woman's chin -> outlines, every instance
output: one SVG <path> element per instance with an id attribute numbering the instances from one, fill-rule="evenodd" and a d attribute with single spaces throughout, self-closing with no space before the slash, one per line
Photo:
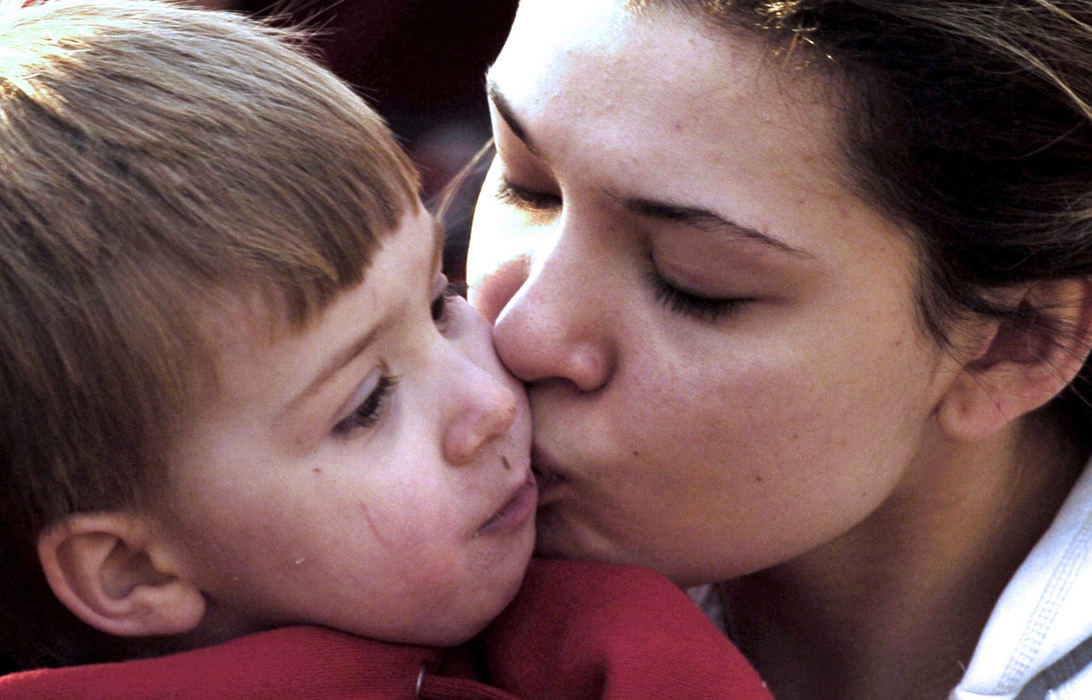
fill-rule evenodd
<path id="1" fill-rule="evenodd" d="M 540 506 L 536 518 L 535 556 L 546 558 L 557 558 L 603 560 L 603 553 L 594 551 L 580 534 L 581 528 L 572 522 L 572 518 L 566 515 L 558 503 Z"/>
<path id="2" fill-rule="evenodd" d="M 594 527 L 573 519 L 571 515 L 564 513 L 556 503 L 539 508 L 536 524 L 535 556 L 543 558 L 554 558 L 577 559 L 615 563 L 631 564 L 636 563 L 626 549 L 613 540 L 598 533 Z"/>

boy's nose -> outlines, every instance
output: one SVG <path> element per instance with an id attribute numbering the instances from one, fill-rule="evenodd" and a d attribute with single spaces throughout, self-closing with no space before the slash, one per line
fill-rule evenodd
<path id="1" fill-rule="evenodd" d="M 465 386 L 467 394 L 464 400 L 452 402 L 452 411 L 442 439 L 442 448 L 445 459 L 453 465 L 461 466 L 471 463 L 485 444 L 496 438 L 505 435 L 513 423 L 518 411 L 518 400 L 514 391 L 505 383 L 494 377 L 484 370 L 478 369 L 474 377 L 469 377 Z"/>

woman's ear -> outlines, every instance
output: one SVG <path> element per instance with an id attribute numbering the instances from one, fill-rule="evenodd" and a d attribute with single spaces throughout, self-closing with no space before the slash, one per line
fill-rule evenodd
<path id="1" fill-rule="evenodd" d="M 47 528 L 38 538 L 38 555 L 47 580 L 55 595 L 73 614 L 100 631 L 121 636 L 175 635 L 191 631 L 201 622 L 206 610 L 206 602 L 199 588 L 186 578 L 169 548 L 156 537 L 156 530 L 146 518 L 125 512 L 90 512 L 72 514 Z"/>
<path id="2" fill-rule="evenodd" d="M 937 415 L 941 428 L 952 438 L 963 441 L 976 441 L 985 439 L 1019 417 L 1044 405 L 1063 390 L 1077 376 L 1092 348 L 1092 279 L 1079 279 L 1042 282 L 1028 288 L 1017 300 L 1017 308 L 1033 322 L 1024 326 L 1012 321 L 994 321 L 978 326 L 976 348 L 970 355 L 938 404 Z"/>

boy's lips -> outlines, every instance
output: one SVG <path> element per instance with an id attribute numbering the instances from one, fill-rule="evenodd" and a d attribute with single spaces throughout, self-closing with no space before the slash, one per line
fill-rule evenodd
<path id="1" fill-rule="evenodd" d="M 529 477 L 516 488 L 509 498 L 496 513 L 491 516 L 478 530 L 478 535 L 487 535 L 513 531 L 520 528 L 529 519 L 533 517 L 537 504 L 537 487 L 535 479 Z"/>

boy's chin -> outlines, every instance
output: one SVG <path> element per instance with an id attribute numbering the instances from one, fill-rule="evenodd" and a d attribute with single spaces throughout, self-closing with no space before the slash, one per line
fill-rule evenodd
<path id="1" fill-rule="evenodd" d="M 484 631 L 508 606 L 518 594 L 531 559 L 531 551 L 529 547 L 518 575 L 511 577 L 509 581 L 496 585 L 488 599 L 483 599 L 473 615 L 466 615 L 462 621 L 437 635 L 430 636 L 412 643 L 422 644 L 427 646 L 452 647 L 465 643 Z"/>

